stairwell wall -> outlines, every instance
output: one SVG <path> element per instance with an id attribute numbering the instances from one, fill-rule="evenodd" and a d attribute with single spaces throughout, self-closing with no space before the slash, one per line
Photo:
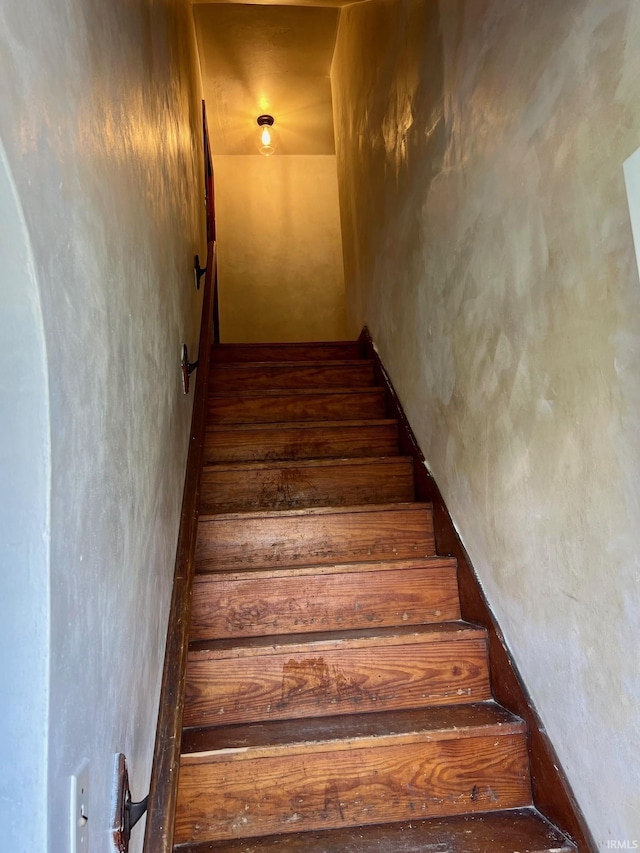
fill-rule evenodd
<path id="1" fill-rule="evenodd" d="M 48 710 L 49 574 L 49 509 L 50 447 L 49 413 L 43 321 L 29 237 L 3 148 L 0 144 L 0 320 L 0 530 L 0 710 L 4 735 L 0 768 L 0 802 L 3 813 L 3 836 L 12 850 L 46 850 L 46 810 L 32 810 L 32 804 L 46 799 L 46 761 Z"/>
<path id="2" fill-rule="evenodd" d="M 340 340 L 346 339 L 346 319 L 343 264 L 335 155 L 239 156 L 214 156 L 216 188 L 216 213 L 219 254 L 218 262 L 221 334 L 223 342 L 258 342 Z"/>
<path id="3" fill-rule="evenodd" d="M 329 72 L 338 21 L 338 9 L 325 6 L 196 2 L 194 10 L 205 101 L 209 118 L 214 169 L 221 342 L 229 343 L 340 340 L 346 336 L 344 277 L 331 94 Z M 277 151 L 267 158 L 258 153 L 258 114 L 274 113 Z"/>
<path id="4" fill-rule="evenodd" d="M 353 333 L 367 323 L 533 698 L 600 847 L 640 841 L 640 738 L 638 733 L 640 565 L 640 393 L 640 291 L 624 184 L 622 163 L 640 144 L 640 61 L 635 47 L 640 37 L 640 8 L 630 0 L 525 3 L 502 0 L 374 0 L 342 10 L 332 74 L 347 296 Z"/>
<path id="5" fill-rule="evenodd" d="M 30 351 L 34 335 L 21 330 L 3 299 L 0 315 L 25 362 L 42 354 L 47 379 L 41 390 L 43 412 L 49 402 L 51 476 L 30 481 L 38 513 L 48 506 L 50 575 L 43 577 L 44 588 L 29 603 L 25 591 L 31 581 L 16 560 L 1 568 L 13 577 L 1 608 L 28 616 L 6 649 L 34 648 L 34 677 L 22 692 L 11 689 L 1 715 L 11 720 L 36 714 L 49 735 L 37 730 L 38 749 L 24 737 L 0 752 L 0 776 L 14 781 L 1 802 L 4 846 L 16 853 L 68 853 L 70 776 L 89 760 L 89 849 L 94 853 L 111 852 L 110 819 L 114 753 L 127 754 L 134 800 L 148 791 L 193 397 L 181 394 L 180 343 L 197 346 L 201 297 L 193 287 L 193 253 L 205 254 L 204 199 L 200 91 L 191 8 L 178 0 L 115 0 L 106 4 L 72 0 L 59 4 L 0 0 L 0 133 L 33 258 L 29 272 L 42 310 L 43 353 Z M 130 850 L 141 850 L 143 829 L 135 828 Z M 16 392 L 31 374 L 15 371 Z M 47 447 L 36 446 L 33 456 L 46 459 Z M 34 554 L 48 542 L 35 539 Z M 25 421 L 25 435 L 36 429 Z"/>

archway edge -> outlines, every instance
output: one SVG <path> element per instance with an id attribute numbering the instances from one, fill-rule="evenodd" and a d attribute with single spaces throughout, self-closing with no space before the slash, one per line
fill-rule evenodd
<path id="1" fill-rule="evenodd" d="M 2 695 L 4 744 L 0 757 L 0 800 L 3 804 L 3 840 L 6 848 L 18 853 L 47 849 L 47 780 L 50 618 L 50 507 L 51 451 L 47 358 L 39 288 L 28 229 L 2 141 L 0 140 L 0 371 L 0 564 L 0 601 L 3 607 L 0 622 L 0 681 Z"/>

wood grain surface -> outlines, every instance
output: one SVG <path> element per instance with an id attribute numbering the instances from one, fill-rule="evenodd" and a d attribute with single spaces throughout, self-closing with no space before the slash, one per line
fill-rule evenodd
<path id="1" fill-rule="evenodd" d="M 320 342 L 253 344 L 219 344 L 211 347 L 211 360 L 213 364 L 224 362 L 264 362 L 305 361 L 315 362 L 320 361 L 331 361 L 363 358 L 361 343 L 352 341 L 345 342 Z"/>
<path id="2" fill-rule="evenodd" d="M 263 837 L 187 844 L 179 848 L 180 853 L 572 853 L 576 848 L 532 808 L 424 820 L 413 819 L 390 824 L 354 827 L 286 835 L 276 834 Z"/>
<path id="3" fill-rule="evenodd" d="M 193 592 L 191 640 L 347 629 L 455 620 L 460 618 L 455 559 L 428 558 L 421 561 L 399 561 L 395 569 L 391 563 L 382 569 L 378 563 L 354 564 L 351 571 L 318 572 L 312 575 L 288 572 L 283 577 L 262 571 L 239 574 L 197 574 Z"/>
<path id="4" fill-rule="evenodd" d="M 481 725 L 485 734 L 504 732 L 505 726 L 509 726 L 512 732 L 525 732 L 525 726 L 522 720 L 491 701 L 486 702 L 384 712 L 304 719 L 297 719 L 185 730 L 182 741 L 182 763 L 201 763 L 221 757 L 229 758 L 234 752 L 239 759 L 249 755 L 260 756 L 273 754 L 276 749 L 297 751 L 302 743 L 307 750 L 322 749 L 328 743 L 346 742 L 350 744 L 374 738 L 377 744 L 393 743 L 400 734 L 405 743 L 422 740 L 425 734 L 441 740 L 474 735 Z"/>
<path id="5" fill-rule="evenodd" d="M 378 559 L 389 559 L 431 556 L 435 553 L 429 504 L 406 504 L 346 507 L 342 510 L 318 508 L 272 513 L 241 513 L 202 517 L 199 522 L 196 555 L 199 571 L 209 571 L 271 566 L 291 566 Z"/>
<path id="6" fill-rule="evenodd" d="M 340 390 L 290 390 L 246 392 L 242 395 L 218 396 L 208 396 L 208 422 L 212 424 L 260 422 L 273 422 L 316 421 L 324 419 L 335 421 L 343 420 L 376 419 L 385 418 L 384 391 L 380 388 Z"/>
<path id="7" fill-rule="evenodd" d="M 202 477 L 200 507 L 201 513 L 231 512 L 266 509 L 286 509 L 315 506 L 331 506 L 402 502 L 411 502 L 414 497 L 412 461 L 409 457 L 397 457 L 285 462 L 265 462 L 222 464 L 205 467 Z"/>
<path id="8" fill-rule="evenodd" d="M 376 456 L 390 456 L 398 453 L 397 422 L 386 419 L 372 419 L 367 421 L 302 422 L 285 424 L 246 424 L 230 426 L 209 426 L 206 431 L 204 458 L 206 463 L 272 460 L 315 459 L 326 458 Z"/>
<path id="9" fill-rule="evenodd" d="M 489 653 L 498 637 L 493 624 L 460 622 L 460 613 L 484 615 L 468 589 L 469 565 L 444 522 L 442 499 L 430 478 L 370 339 L 365 333 L 357 344 L 220 345 L 213 347 L 203 454 L 209 463 L 203 470 L 186 682 L 175 843 L 182 853 L 276 851 L 283 853 L 393 853 L 568 853 L 574 847 L 533 812 L 526 723 L 492 701 Z M 462 611 L 458 591 L 456 558 L 436 556 L 431 494 L 436 502 L 438 547 L 462 561 Z"/>
<path id="10" fill-rule="evenodd" d="M 374 386 L 374 367 L 371 361 L 352 360 L 344 362 L 325 362 L 315 363 L 295 362 L 254 364 L 250 363 L 238 364 L 217 364 L 212 367 L 209 379 L 209 392 L 216 395 L 227 393 L 242 393 L 248 390 L 299 388 L 344 388 Z"/>
<path id="11" fill-rule="evenodd" d="M 189 653 L 184 718 L 184 726 L 203 726 L 265 720 L 366 712 L 480 701 L 490 698 L 485 634 L 472 628 L 463 628 L 448 634 L 432 632 L 425 626 L 405 634 L 376 632 L 372 637 L 341 639 L 337 633 L 328 646 L 304 642 L 302 637 L 295 646 L 287 646 L 286 638 L 277 647 L 272 637 L 263 645 L 233 645 L 223 650 L 194 650 Z"/>
<path id="12" fill-rule="evenodd" d="M 302 744 L 297 751 L 250 760 L 220 760 L 209 763 L 183 763 L 176 823 L 176 842 L 248 836 L 260 833 L 289 832 L 418 818 L 521 807 L 531 804 L 525 734 L 510 732 L 507 725 L 501 733 L 484 734 L 480 726 L 475 736 L 441 740 L 426 733 L 422 743 L 413 738 L 405 744 L 401 735 L 379 747 L 373 738 L 345 750 L 344 744 L 327 744 L 324 749 L 307 751 Z"/>

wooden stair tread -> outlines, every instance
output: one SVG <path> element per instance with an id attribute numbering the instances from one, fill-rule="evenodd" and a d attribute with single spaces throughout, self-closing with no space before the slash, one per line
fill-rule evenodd
<path id="1" fill-rule="evenodd" d="M 376 386 L 370 387 L 357 387 L 305 388 L 263 389 L 236 391 L 215 397 L 213 402 L 218 403 L 222 400 L 228 399 L 233 401 L 249 399 L 268 400 L 272 398 L 281 399 L 291 398 L 295 399 L 302 398 L 329 397 L 336 396 L 344 398 L 363 396 L 361 397 L 372 396 L 378 398 L 384 398 L 384 389 Z"/>
<path id="2" fill-rule="evenodd" d="M 431 503 L 412 501 L 371 505 L 351 505 L 335 507 L 314 507 L 302 509 L 284 510 L 264 510 L 247 513 L 226 513 L 211 515 L 201 515 L 200 520 L 204 522 L 219 522 L 227 520 L 238 520 L 247 521 L 252 518 L 259 520 L 274 518 L 278 519 L 329 516 L 338 516 L 362 514 L 374 514 L 397 511 L 411 513 L 431 512 Z"/>
<path id="3" fill-rule="evenodd" d="M 294 361 L 263 363 L 258 364 L 249 362 L 215 364 L 209 373 L 209 394 L 218 394 L 222 391 L 233 392 L 251 389 L 283 388 L 292 387 L 302 388 L 374 386 L 374 375 L 373 362 L 352 359 L 345 361 L 328 361 L 306 362 Z"/>
<path id="4" fill-rule="evenodd" d="M 413 569 L 432 568 L 455 568 L 457 563 L 456 559 L 452 557 L 444 557 L 436 555 L 419 558 L 401 559 L 395 560 L 391 559 L 375 561 L 368 561 L 310 565 L 295 567 L 274 568 L 267 566 L 254 568 L 246 570 L 220 570 L 208 572 L 200 572 L 194 579 L 195 584 L 206 583 L 212 578 L 223 580 L 244 580 L 281 578 L 337 574 L 394 571 L 409 571 Z"/>
<path id="5" fill-rule="evenodd" d="M 188 654 L 183 726 L 189 727 L 356 713 L 371 713 L 385 710 L 461 704 L 489 700 L 491 696 L 488 669 L 488 650 L 485 630 L 458 621 L 409 628 L 330 632 L 306 635 L 285 635 L 194 643 Z"/>
<path id="6" fill-rule="evenodd" d="M 355 341 L 331 341 L 327 342 L 302 342 L 267 344 L 236 344 L 228 343 L 211 345 L 211 364 L 229 361 L 240 362 L 267 362 L 289 360 L 315 361 L 329 359 L 347 359 L 366 360 L 359 342 Z"/>
<path id="7" fill-rule="evenodd" d="M 188 756 L 181 762 L 175 840 L 214 839 L 380 823 L 412 817 L 445 816 L 528 806 L 531 802 L 525 734 L 522 730 L 510 731 L 507 723 L 498 737 L 497 726 L 478 727 L 472 736 L 439 738 L 426 733 L 357 742 L 337 741 L 321 745 L 257 750 L 253 760 L 253 750 Z"/>
<path id="8" fill-rule="evenodd" d="M 182 763 L 193 763 L 209 759 L 213 754 L 223 752 L 227 756 L 234 751 L 244 757 L 277 747 L 313 749 L 327 744 L 346 743 L 349 747 L 359 741 L 362 747 L 373 738 L 378 742 L 399 739 L 410 740 L 415 736 L 441 740 L 491 733 L 497 736 L 525 732 L 525 724 L 521 719 L 493 702 L 489 702 L 421 709 L 400 710 L 377 713 L 342 715 L 332 717 L 299 719 L 200 729 L 185 729 L 182 740 Z"/>
<path id="9" fill-rule="evenodd" d="M 363 358 L 351 359 L 324 358 L 302 363 L 298 360 L 285 359 L 276 362 L 272 361 L 257 362 L 227 362 L 215 363 L 211 368 L 212 371 L 229 369 L 268 370 L 272 368 L 278 369 L 283 368 L 292 368 L 304 370 L 320 367 L 353 367 L 362 364 L 373 367 L 373 361 Z"/>
<path id="10" fill-rule="evenodd" d="M 287 424 L 287 429 L 294 431 L 309 431 L 319 428 L 329 430 L 346 430 L 350 428 L 359 429 L 364 427 L 383 426 L 397 426 L 397 419 L 383 417 L 379 418 L 344 420 L 333 421 L 329 420 L 308 421 L 298 422 L 294 421 Z M 281 422 L 250 423 L 238 424 L 232 427 L 224 424 L 207 424 L 206 435 L 231 431 L 235 433 L 271 430 L 280 430 L 282 426 Z"/>
<path id="11" fill-rule="evenodd" d="M 394 501 L 412 501 L 414 497 L 413 464 L 409 457 L 399 455 L 379 458 L 333 459 L 230 463 L 206 466 L 203 471 L 201 482 L 200 511 L 206 513 L 241 511 L 268 508 L 273 509 L 361 503 L 373 504 Z"/>
<path id="12" fill-rule="evenodd" d="M 348 420 L 368 418 L 383 418 L 385 414 L 385 402 L 384 389 L 375 387 L 364 388 L 330 389 L 285 389 L 258 391 L 219 396 L 209 396 L 207 403 L 207 420 L 220 424 L 224 423 L 269 422 L 316 421 L 323 418 L 331 420 Z"/>
<path id="13" fill-rule="evenodd" d="M 354 458 L 346 457 L 327 459 L 322 458 L 316 459 L 288 460 L 268 460 L 212 463 L 204 466 L 202 475 L 207 475 L 217 471 L 241 472 L 248 471 L 280 470 L 289 468 L 298 469 L 364 467 L 374 464 L 391 467 L 398 465 L 411 467 L 412 461 L 409 456 L 372 456 Z"/>
<path id="14" fill-rule="evenodd" d="M 401 625 L 416 625 L 461 619 L 457 582 L 457 563 L 455 559 L 434 558 L 277 569 L 263 568 L 247 571 L 225 571 L 199 574 L 194 578 L 191 629 L 191 640 L 217 638 L 379 627 Z"/>
<path id="15" fill-rule="evenodd" d="M 176 848 L 179 853 L 575 853 L 575 846 L 553 827 L 533 807 L 488 813 L 344 828 L 320 831 L 183 845 Z"/>
<path id="16" fill-rule="evenodd" d="M 485 639 L 486 629 L 459 620 L 454 622 L 445 622 L 414 626 L 402 626 L 321 632 L 308 634 L 287 634 L 258 637 L 198 641 L 189 644 L 189 657 L 194 660 L 199 658 L 214 659 L 250 657 L 276 654 L 287 655 L 299 652 L 316 654 L 347 647 L 354 648 L 374 647 L 378 645 L 391 646 L 406 646 L 419 641 L 423 643 L 436 643 L 444 639 L 453 640 Z"/>
<path id="17" fill-rule="evenodd" d="M 249 423 L 232 425 L 208 425 L 205 433 L 204 462 L 308 458 L 333 458 L 344 456 L 398 455 L 398 420 L 383 418 L 380 419 L 331 421 L 293 421 L 285 425 L 278 423 Z"/>
<path id="18" fill-rule="evenodd" d="M 395 504 L 334 507 L 315 507 L 303 509 L 234 513 L 200 516 L 196 546 L 196 571 L 248 568 L 263 566 L 282 567 L 377 559 L 423 557 L 435 554 L 432 512 L 429 504 L 412 502 Z"/>

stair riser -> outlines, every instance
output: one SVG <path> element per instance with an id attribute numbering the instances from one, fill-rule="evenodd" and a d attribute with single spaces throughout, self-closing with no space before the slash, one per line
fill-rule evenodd
<path id="1" fill-rule="evenodd" d="M 228 393 L 241 393 L 251 390 L 257 390 L 297 388 L 342 388 L 374 386 L 373 363 L 364 361 L 355 361 L 350 365 L 296 365 L 250 365 L 238 366 L 234 365 L 213 367 L 210 372 L 209 385 L 210 393 L 217 395 Z"/>
<path id="2" fill-rule="evenodd" d="M 372 389 L 367 391 L 348 393 L 318 392 L 253 395 L 242 397 L 210 397 L 208 403 L 208 422 L 218 424 L 229 423 L 288 422 L 328 420 L 332 421 L 385 418 L 384 395 L 382 389 Z"/>
<path id="3" fill-rule="evenodd" d="M 221 363 L 240 362 L 335 361 L 357 359 L 362 359 L 362 350 L 360 344 L 356 342 L 326 342 L 322 343 L 260 344 L 223 344 L 211 346 L 211 364 Z"/>
<path id="4" fill-rule="evenodd" d="M 265 579 L 236 580 L 198 575 L 194 588 L 192 609 L 191 640 L 197 640 L 376 627 L 450 621 L 460 619 L 456 571 L 454 564 L 435 568 L 358 572 L 310 576 L 278 577 Z"/>
<path id="5" fill-rule="evenodd" d="M 290 509 L 317 506 L 330 506 L 402 502 L 411 502 L 414 496 L 412 463 L 405 457 L 378 462 L 309 466 L 299 467 L 293 466 L 254 469 L 239 468 L 204 470 L 202 480 L 200 506 L 200 513 L 231 512 L 270 509 Z"/>
<path id="6" fill-rule="evenodd" d="M 261 567 L 294 566 L 422 557 L 434 555 L 435 551 L 431 513 L 428 509 L 415 510 L 395 510 L 319 515 L 304 514 L 287 516 L 259 516 L 210 518 L 199 523 L 196 548 L 198 570 L 233 570 Z"/>
<path id="7" fill-rule="evenodd" d="M 374 456 L 389 456 L 398 454 L 398 435 L 396 423 L 362 425 L 312 426 L 303 425 L 295 427 L 279 424 L 276 428 L 257 425 L 249 429 L 234 428 L 210 430 L 206 433 L 204 455 L 205 463 L 295 459 L 309 459 Z"/>
<path id="8" fill-rule="evenodd" d="M 258 759 L 222 760 L 205 764 L 184 764 L 181 769 L 175 843 L 211 840 L 283 832 L 295 832 L 469 813 L 521 807 L 530 803 L 526 746 L 524 735 L 484 736 L 426 743 L 345 750 L 333 747 L 321 752 Z"/>
<path id="9" fill-rule="evenodd" d="M 367 712 L 482 701 L 490 698 L 485 639 L 449 639 L 401 646 L 375 646 L 350 648 L 348 643 L 336 649 L 304 653 L 287 652 L 264 654 L 256 657 L 208 659 L 204 653 L 191 653 L 187 669 L 187 683 L 183 724 L 188 727 Z"/>

